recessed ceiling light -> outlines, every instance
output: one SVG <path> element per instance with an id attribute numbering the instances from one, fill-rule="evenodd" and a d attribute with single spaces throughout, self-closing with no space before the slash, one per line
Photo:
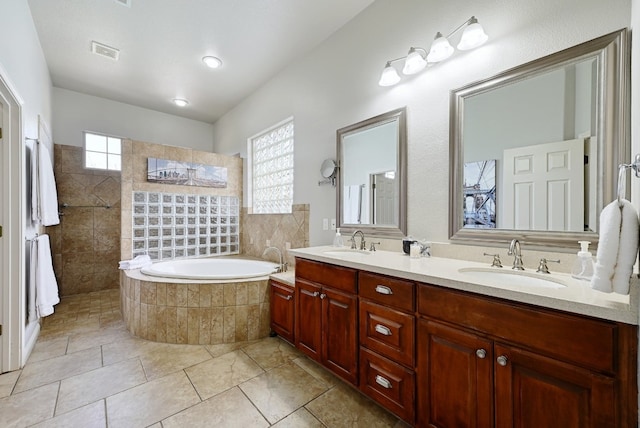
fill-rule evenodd
<path id="1" fill-rule="evenodd" d="M 218 68 L 222 66 L 222 62 L 219 58 L 212 56 L 206 56 L 202 58 L 202 60 L 208 67 L 213 68 Z"/>
<path id="2" fill-rule="evenodd" d="M 177 99 L 173 99 L 174 104 L 180 107 L 184 107 L 188 105 L 189 103 L 187 100 L 183 99 L 175 98 Z"/>

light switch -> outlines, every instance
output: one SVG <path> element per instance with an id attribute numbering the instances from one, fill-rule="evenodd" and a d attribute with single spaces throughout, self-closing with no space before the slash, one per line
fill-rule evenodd
<path id="1" fill-rule="evenodd" d="M 324 218 L 322 224 L 323 230 L 328 230 L 329 223 L 328 222 L 328 218 Z"/>

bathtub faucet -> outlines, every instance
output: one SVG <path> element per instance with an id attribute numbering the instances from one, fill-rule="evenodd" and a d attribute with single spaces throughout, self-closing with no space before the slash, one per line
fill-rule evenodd
<path id="1" fill-rule="evenodd" d="M 279 248 L 271 246 L 272 247 L 267 247 L 264 251 L 261 257 L 265 257 L 270 251 L 275 251 L 278 255 L 279 259 L 278 272 L 286 272 L 288 263 L 283 263 L 282 253 Z"/>

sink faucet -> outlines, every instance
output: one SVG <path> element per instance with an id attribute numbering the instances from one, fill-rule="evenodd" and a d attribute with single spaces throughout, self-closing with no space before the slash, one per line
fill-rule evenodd
<path id="1" fill-rule="evenodd" d="M 358 230 L 354 231 L 350 240 L 352 241 L 351 249 L 357 249 L 356 242 L 355 240 L 356 234 L 360 234 L 361 239 L 359 249 L 362 250 L 366 250 L 366 244 L 363 232 L 362 231 L 358 229 Z"/>
<path id="2" fill-rule="evenodd" d="M 520 244 L 517 239 L 513 239 L 510 244 L 509 249 L 507 255 L 514 255 L 514 260 L 513 264 L 512 269 L 519 270 L 524 270 Z"/>
<path id="3" fill-rule="evenodd" d="M 271 246 L 272 247 L 267 247 L 264 251 L 261 257 L 265 257 L 269 252 L 274 251 L 278 254 L 279 259 L 278 272 L 286 272 L 287 270 L 287 263 L 283 263 L 282 253 L 281 252 L 279 248 Z"/>

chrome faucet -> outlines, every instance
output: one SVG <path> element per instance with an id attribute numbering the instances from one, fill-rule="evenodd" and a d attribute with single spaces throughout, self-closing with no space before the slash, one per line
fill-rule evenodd
<path id="1" fill-rule="evenodd" d="M 279 248 L 271 246 L 272 247 L 267 247 L 264 251 L 261 257 L 265 257 L 269 252 L 274 251 L 278 254 L 279 259 L 278 272 L 287 272 L 287 267 L 288 263 L 283 263 L 282 253 Z"/>
<path id="2" fill-rule="evenodd" d="M 352 242 L 351 249 L 357 249 L 356 242 L 355 240 L 356 234 L 360 234 L 361 239 L 359 249 L 362 250 L 366 250 L 366 244 L 363 232 L 362 231 L 358 229 L 358 230 L 354 231 L 350 240 Z"/>
<path id="3" fill-rule="evenodd" d="M 514 256 L 514 260 L 513 264 L 512 269 L 520 270 L 524 270 L 520 244 L 517 239 L 513 239 L 510 244 L 509 249 L 507 254 L 511 256 L 512 255 Z"/>

